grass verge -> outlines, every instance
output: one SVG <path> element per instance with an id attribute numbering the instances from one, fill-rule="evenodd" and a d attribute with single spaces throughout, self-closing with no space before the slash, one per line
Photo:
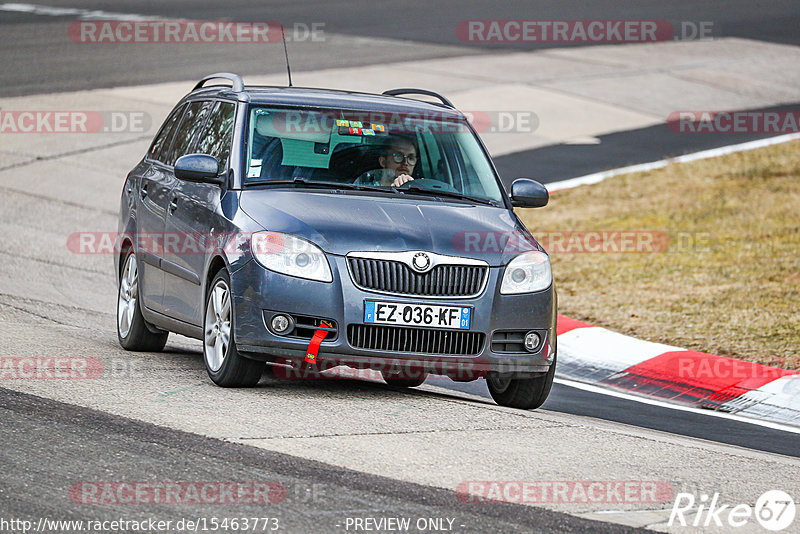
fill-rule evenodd
<path id="1" fill-rule="evenodd" d="M 551 254 L 561 314 L 639 338 L 789 369 L 800 369 L 800 141 L 695 162 L 671 165 L 658 170 L 615 177 L 594 185 L 554 193 L 547 208 L 517 210 L 524 222 Z M 625 244 L 630 252 L 612 252 Z"/>

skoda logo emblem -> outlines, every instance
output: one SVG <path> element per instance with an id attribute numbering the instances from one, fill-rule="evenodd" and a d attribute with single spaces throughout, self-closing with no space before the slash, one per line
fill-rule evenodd
<path id="1" fill-rule="evenodd" d="M 422 252 L 418 252 L 413 256 L 412 261 L 412 265 L 415 270 L 420 271 L 424 271 L 430 266 L 431 262 L 430 257 L 426 253 Z"/>

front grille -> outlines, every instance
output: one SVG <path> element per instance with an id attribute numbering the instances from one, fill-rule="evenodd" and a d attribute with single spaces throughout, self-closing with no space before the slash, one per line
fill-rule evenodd
<path id="1" fill-rule="evenodd" d="M 348 258 L 348 264 L 354 283 L 361 288 L 396 294 L 453 297 L 477 295 L 481 291 L 488 273 L 488 267 L 469 265 L 438 265 L 426 273 L 417 273 L 404 263 L 398 261 L 360 258 Z"/>
<path id="2" fill-rule="evenodd" d="M 363 349 L 396 352 L 451 355 L 475 355 L 481 353 L 485 340 L 485 334 L 478 332 L 451 330 L 441 330 L 374 325 L 352 324 L 347 326 L 348 340 L 353 347 Z"/>

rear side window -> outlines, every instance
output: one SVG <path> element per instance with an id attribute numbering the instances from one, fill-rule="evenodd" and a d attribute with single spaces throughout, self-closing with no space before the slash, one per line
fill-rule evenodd
<path id="1" fill-rule="evenodd" d="M 178 158 L 188 153 L 193 140 L 200 129 L 211 105 L 211 101 L 198 101 L 189 104 L 173 140 L 169 155 L 164 162 L 169 165 L 174 165 Z"/>
<path id="2" fill-rule="evenodd" d="M 224 172 L 231 147 L 231 143 L 235 113 L 235 104 L 227 102 L 216 102 L 207 122 L 204 130 L 200 136 L 196 151 L 198 153 L 207 154 L 216 158 L 219 163 L 219 172 Z"/>
<path id="3" fill-rule="evenodd" d="M 181 115 L 181 114 L 185 106 L 181 106 L 176 108 L 164 123 L 152 144 L 147 156 L 154 160 L 162 161 L 162 154 L 165 149 L 169 147 L 171 136 L 176 122 Z"/>

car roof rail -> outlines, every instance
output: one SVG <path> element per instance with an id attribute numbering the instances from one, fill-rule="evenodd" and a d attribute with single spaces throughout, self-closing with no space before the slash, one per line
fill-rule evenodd
<path id="1" fill-rule="evenodd" d="M 423 89 L 411 88 L 399 88 L 397 89 L 387 90 L 382 93 L 383 95 L 394 96 L 413 94 L 424 95 L 438 98 L 442 104 L 450 108 L 455 109 L 455 107 L 449 99 L 435 92 Z"/>
<path id="2" fill-rule="evenodd" d="M 242 92 L 244 89 L 244 83 L 242 78 L 236 74 L 224 72 L 216 73 L 206 76 L 199 81 L 192 90 L 194 91 L 204 86 L 205 82 L 215 79 L 226 79 L 232 81 L 232 90 L 235 92 Z"/>

